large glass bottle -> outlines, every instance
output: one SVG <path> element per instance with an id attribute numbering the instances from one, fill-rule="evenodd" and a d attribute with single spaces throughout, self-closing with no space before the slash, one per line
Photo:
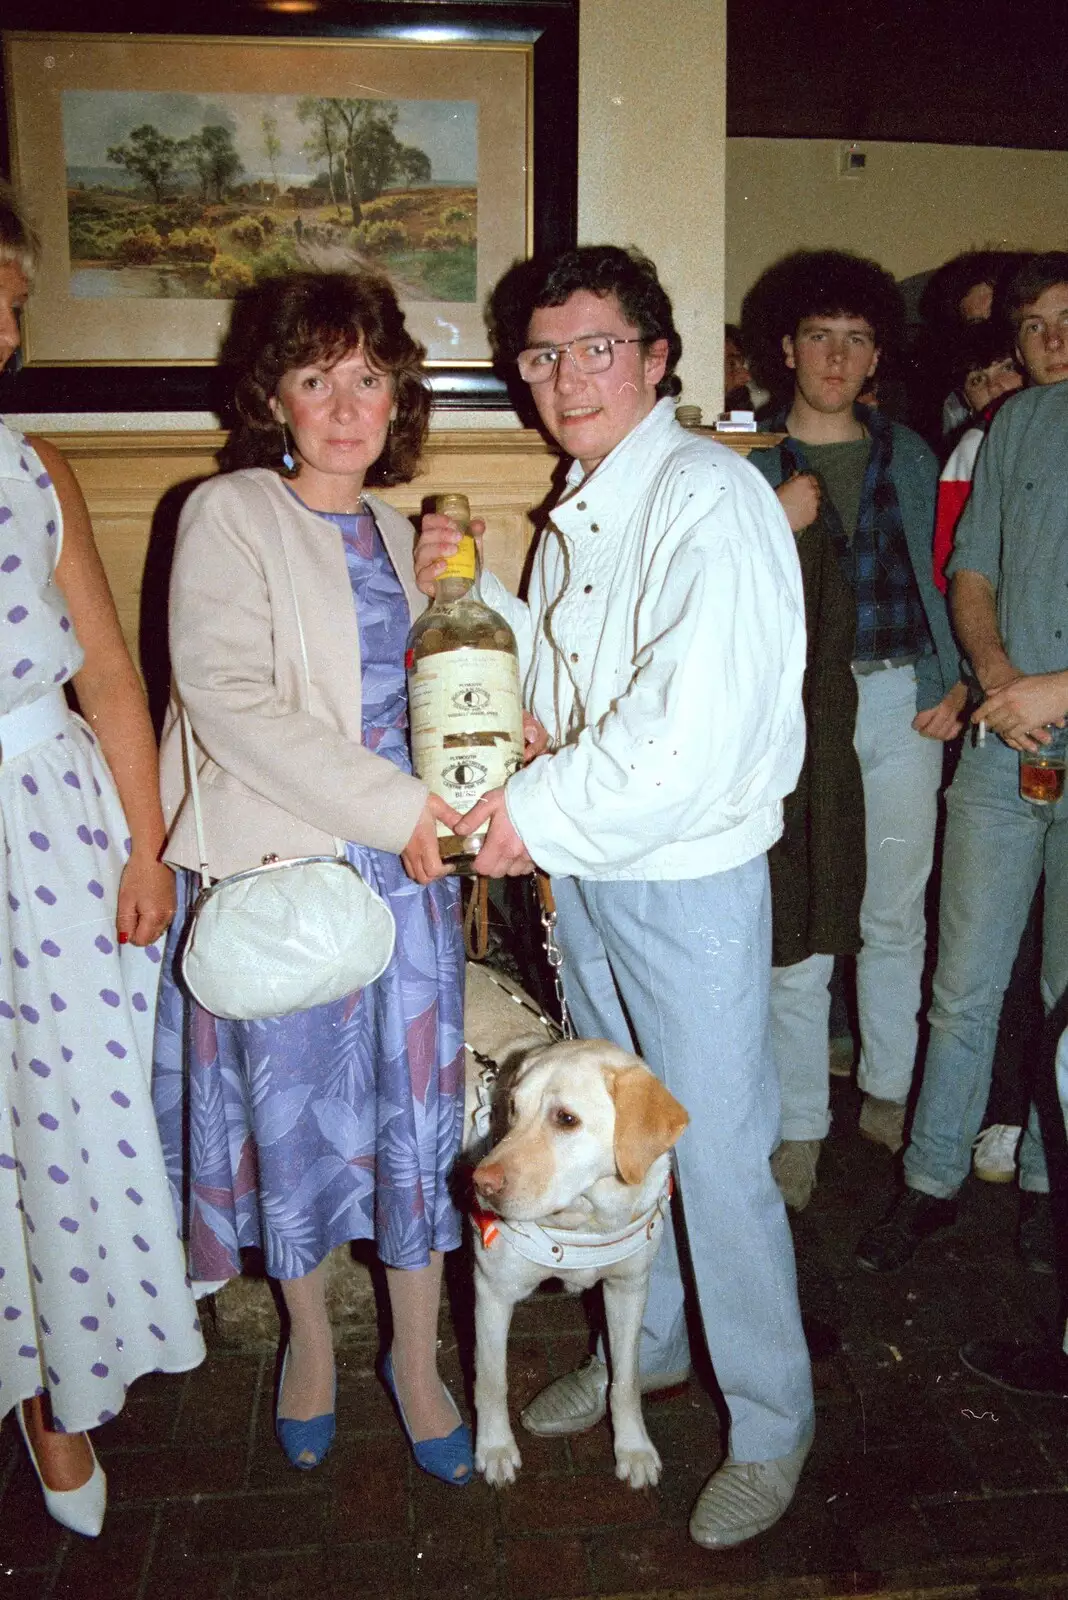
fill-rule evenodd
<path id="1" fill-rule="evenodd" d="M 460 813 L 467 812 L 486 791 L 499 786 L 522 765 L 523 741 L 517 646 L 513 632 L 503 617 L 484 604 L 474 592 L 478 574 L 477 549 L 469 528 L 470 509 L 465 495 L 447 494 L 436 497 L 435 510 L 451 518 L 462 529 L 461 545 L 436 583 L 433 602 L 411 628 L 406 651 L 412 755 L 416 774 Z M 437 823 L 442 860 L 459 872 L 471 872 L 484 832 L 464 840 Z"/>

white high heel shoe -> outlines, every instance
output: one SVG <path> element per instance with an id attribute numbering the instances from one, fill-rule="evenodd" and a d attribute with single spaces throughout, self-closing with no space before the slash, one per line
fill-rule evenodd
<path id="1" fill-rule="evenodd" d="M 85 1537 L 97 1537 L 102 1529 L 106 1507 L 106 1476 L 95 1456 L 91 1440 L 87 1440 L 93 1461 L 93 1471 L 88 1480 L 76 1489 L 65 1491 L 51 1489 L 45 1483 L 24 1420 L 22 1403 L 18 1403 L 15 1408 L 18 1424 L 42 1491 L 47 1511 L 56 1522 Z"/>

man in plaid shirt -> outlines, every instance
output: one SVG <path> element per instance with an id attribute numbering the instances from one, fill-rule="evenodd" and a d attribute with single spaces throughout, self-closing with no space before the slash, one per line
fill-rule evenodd
<path id="1" fill-rule="evenodd" d="M 943 742 L 961 731 L 965 692 L 944 602 L 933 581 L 931 554 L 938 472 L 935 456 L 918 436 L 857 400 L 874 375 L 881 355 L 899 337 L 904 315 L 895 281 L 873 262 L 839 251 L 799 251 L 774 265 L 747 295 L 742 322 L 762 380 L 776 386 L 783 403 L 769 426 L 788 435 L 782 446 L 749 457 L 776 488 L 795 533 L 811 523 L 818 506 L 856 600 L 857 630 L 853 661 L 858 697 L 855 743 L 863 779 L 867 865 L 857 977 L 861 1051 L 857 1077 L 864 1094 L 860 1131 L 896 1152 L 902 1145 L 905 1110 L 915 1062 L 925 943 L 924 897 L 932 862 Z M 798 1063 L 806 1054 L 802 1042 L 828 1018 L 827 963 L 813 956 L 811 982 L 791 967 L 789 1015 L 779 1016 L 776 1037 L 780 1054 L 790 1054 L 791 1031 L 796 1035 Z M 778 1063 L 783 1076 L 796 1069 L 792 1056 Z"/>

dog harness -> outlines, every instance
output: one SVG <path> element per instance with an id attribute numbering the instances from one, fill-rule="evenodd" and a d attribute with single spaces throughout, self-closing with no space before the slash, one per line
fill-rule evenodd
<path id="1" fill-rule="evenodd" d="M 557 1228 L 531 1221 L 513 1221 L 476 1207 L 471 1212 L 472 1220 L 480 1235 L 482 1247 L 489 1249 L 503 1233 L 520 1256 L 550 1271 L 598 1269 L 613 1265 L 637 1253 L 658 1236 L 667 1215 L 673 1190 L 673 1175 L 669 1172 L 658 1196 L 651 1206 L 615 1236 Z"/>

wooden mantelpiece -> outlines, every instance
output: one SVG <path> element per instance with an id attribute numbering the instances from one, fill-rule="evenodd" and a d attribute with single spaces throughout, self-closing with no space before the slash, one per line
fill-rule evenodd
<path id="1" fill-rule="evenodd" d="M 136 660 L 142 660 L 149 678 L 165 632 L 166 572 L 181 503 L 194 485 L 216 471 L 215 456 L 226 436 L 217 431 L 49 433 L 70 462 L 88 502 L 96 536 L 127 640 Z M 407 516 L 417 515 L 425 498 L 441 491 L 467 494 L 475 512 L 486 520 L 486 563 L 513 589 L 518 587 L 538 511 L 563 473 L 563 463 L 535 430 L 458 428 L 431 431 L 421 473 L 412 483 L 385 492 L 385 498 Z M 742 453 L 775 442 L 779 436 L 732 435 L 721 440 Z"/>

